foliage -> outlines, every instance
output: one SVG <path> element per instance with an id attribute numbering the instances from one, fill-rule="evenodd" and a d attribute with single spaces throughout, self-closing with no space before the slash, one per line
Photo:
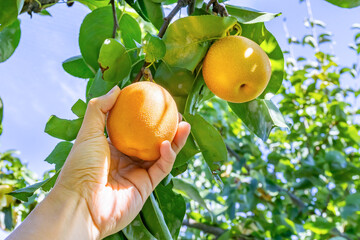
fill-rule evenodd
<path id="1" fill-rule="evenodd" d="M 7 194 L 12 190 L 23 188 L 37 181 L 37 179 L 33 172 L 28 169 L 27 166 L 22 163 L 19 158 L 15 157 L 16 151 L 7 151 L 0 154 L 0 217 L 0 227 L 5 230 L 11 230 L 19 223 L 25 219 L 25 218 L 36 205 L 38 203 L 39 193 L 37 193 L 24 203 Z"/>
<path id="2" fill-rule="evenodd" d="M 288 57 L 284 73 L 284 55 L 275 37 L 266 29 L 264 22 L 271 20 L 279 15 L 238 6 L 224 5 L 231 16 L 217 16 L 215 7 L 208 9 L 204 1 L 140 0 L 119 1 L 114 12 L 106 0 L 78 0 L 92 10 L 85 18 L 80 28 L 79 45 L 81 56 L 71 57 L 63 62 L 63 67 L 66 72 L 76 77 L 88 79 L 85 101 L 79 99 L 71 109 L 77 118 L 70 120 L 51 116 L 45 127 L 46 133 L 61 140 L 45 160 L 56 167 L 44 181 L 32 184 L 21 178 L 27 174 L 14 175 L 12 180 L 22 182 L 11 195 L 25 202 L 32 202 L 39 188 L 48 192 L 53 186 L 81 125 L 87 103 L 90 99 L 104 94 L 116 85 L 123 87 L 142 78 L 151 79 L 167 88 L 174 96 L 185 120 L 192 124 L 191 136 L 178 156 L 171 174 L 156 188 L 140 213 L 129 226 L 107 239 L 262 239 L 266 238 L 283 239 L 322 239 L 335 238 L 356 239 L 360 237 L 359 200 L 359 127 L 353 118 L 356 114 L 348 97 L 360 94 L 352 89 L 342 89 L 340 81 L 344 77 L 357 77 L 358 66 L 342 67 L 336 63 L 333 55 L 320 51 L 319 45 L 332 41 L 330 35 L 323 33 L 319 36 L 307 35 L 302 42 L 289 38 L 289 44 L 301 44 L 313 47 L 315 51 L 314 59 Z M 272 75 L 268 86 L 260 97 L 250 102 L 239 104 L 228 103 L 215 97 L 205 85 L 202 75 L 202 61 L 212 43 L 226 35 L 241 35 L 253 40 L 263 48 L 271 61 Z M 13 53 L 20 39 L 20 28 L 16 18 L 22 4 L 11 5 L 10 16 L 1 20 L 0 41 L 0 60 L 5 61 Z M 164 19 L 164 6 L 177 3 L 173 11 L 189 4 L 188 16 L 182 17 L 169 24 Z M 354 7 L 358 5 L 347 5 L 345 1 L 330 1 L 342 7 Z M 358 33 L 352 48 L 359 54 Z M 309 19 L 312 29 L 320 23 Z M 165 34 L 154 35 L 159 29 L 166 29 Z M 38 5 L 37 10 L 43 10 L 50 5 Z M 180 90 L 181 76 L 185 76 L 182 85 L 185 89 Z M 9 8 L 0 8 L 0 15 Z M 0 104 L 0 121 L 2 117 L 2 109 Z"/>
<path id="3" fill-rule="evenodd" d="M 276 128 L 264 144 L 260 143 L 248 129 L 242 127 L 235 115 L 238 112 L 250 111 L 245 109 L 226 108 L 226 102 L 214 98 L 201 107 L 200 113 L 217 128 L 225 139 L 231 158 L 222 167 L 222 177 L 224 188 L 220 190 L 203 164 L 204 160 L 200 155 L 182 176 L 191 179 L 190 186 L 197 185 L 200 194 L 208 205 L 212 205 L 212 212 L 215 216 L 215 222 L 204 205 L 196 201 L 188 201 L 187 218 L 187 225 L 191 227 L 196 226 L 193 222 L 200 222 L 209 232 L 189 229 L 182 233 L 183 239 L 212 239 L 211 231 L 218 227 L 224 229 L 219 239 L 337 239 L 356 239 L 360 238 L 359 225 L 359 156 L 359 126 L 356 120 L 358 113 L 354 107 L 359 91 L 342 87 L 341 82 L 358 78 L 359 69 L 357 63 L 350 67 L 339 66 L 336 62 L 335 57 L 325 52 L 316 51 L 315 45 L 332 44 L 331 38 L 327 41 L 320 41 L 324 33 L 320 33 L 319 36 L 311 36 L 314 40 L 314 45 L 310 45 L 314 50 L 314 58 L 299 57 L 293 60 L 294 52 L 288 52 L 287 74 L 279 95 L 280 111 L 286 116 L 286 120 L 291 123 L 292 129 L 289 134 Z M 356 43 L 351 45 L 356 55 L 360 55 Z M 301 44 L 300 41 L 293 41 L 294 37 L 289 37 L 289 44 Z M 316 24 L 306 24 L 314 28 Z"/>
<path id="4" fill-rule="evenodd" d="M 20 159 L 14 156 L 18 152 L 14 151 L 7 151 L 0 154 L 0 228 L 4 230 L 11 230 L 27 216 L 30 212 L 37 204 L 39 195 L 37 193 L 25 203 L 23 203 L 8 194 L 13 190 L 23 188 L 30 184 L 34 183 L 37 180 L 35 176 L 20 160 Z M 3 107 L 3 103 L 0 97 L 0 136 L 2 133 Z"/>

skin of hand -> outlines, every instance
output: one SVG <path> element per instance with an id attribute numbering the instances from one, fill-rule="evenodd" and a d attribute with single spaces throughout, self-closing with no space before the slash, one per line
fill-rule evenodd
<path id="1" fill-rule="evenodd" d="M 190 125 L 185 122 L 180 122 L 173 142 L 165 141 L 160 146 L 161 157 L 153 162 L 147 162 L 129 157 L 118 151 L 104 135 L 104 130 L 107 112 L 112 108 L 121 90 L 116 86 L 108 94 L 89 101 L 83 123 L 72 149 L 64 165 L 53 189 L 49 194 L 18 228 L 10 235 L 9 239 L 49 239 L 50 235 L 54 239 L 100 239 L 119 231 L 128 225 L 140 211 L 149 195 L 160 182 L 164 178 L 170 173 L 177 154 L 184 145 L 190 132 Z"/>

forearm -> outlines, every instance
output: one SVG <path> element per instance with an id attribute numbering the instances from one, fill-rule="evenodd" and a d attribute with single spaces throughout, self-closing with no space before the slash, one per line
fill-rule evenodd
<path id="1" fill-rule="evenodd" d="M 53 189 L 45 199 L 36 207 L 19 227 L 15 229 L 13 233 L 6 240 L 21 239 L 34 239 L 38 240 L 45 239 L 50 239 L 54 240 L 59 239 L 98 239 L 99 232 L 94 225 L 88 210 L 88 208 L 85 200 L 79 196 L 74 195 L 73 193 L 62 189 Z"/>

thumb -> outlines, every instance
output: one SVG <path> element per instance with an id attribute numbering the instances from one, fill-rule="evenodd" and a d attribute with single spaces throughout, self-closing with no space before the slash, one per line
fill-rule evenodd
<path id="1" fill-rule="evenodd" d="M 100 97 L 91 99 L 88 104 L 87 108 L 82 125 L 78 134 L 76 141 L 78 143 L 82 142 L 88 139 L 100 136 L 104 136 L 105 121 L 106 117 L 106 113 L 113 107 L 120 92 L 120 87 L 116 86 L 107 93 L 107 94 Z"/>

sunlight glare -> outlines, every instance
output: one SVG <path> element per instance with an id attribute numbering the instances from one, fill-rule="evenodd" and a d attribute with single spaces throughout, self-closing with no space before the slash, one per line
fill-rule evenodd
<path id="1" fill-rule="evenodd" d="M 244 57 L 247 58 L 251 56 L 254 51 L 253 48 L 247 48 L 245 52 Z"/>
<path id="2" fill-rule="evenodd" d="M 256 68 L 257 68 L 257 64 L 254 64 L 252 68 L 251 67 L 251 72 L 255 72 Z"/>

